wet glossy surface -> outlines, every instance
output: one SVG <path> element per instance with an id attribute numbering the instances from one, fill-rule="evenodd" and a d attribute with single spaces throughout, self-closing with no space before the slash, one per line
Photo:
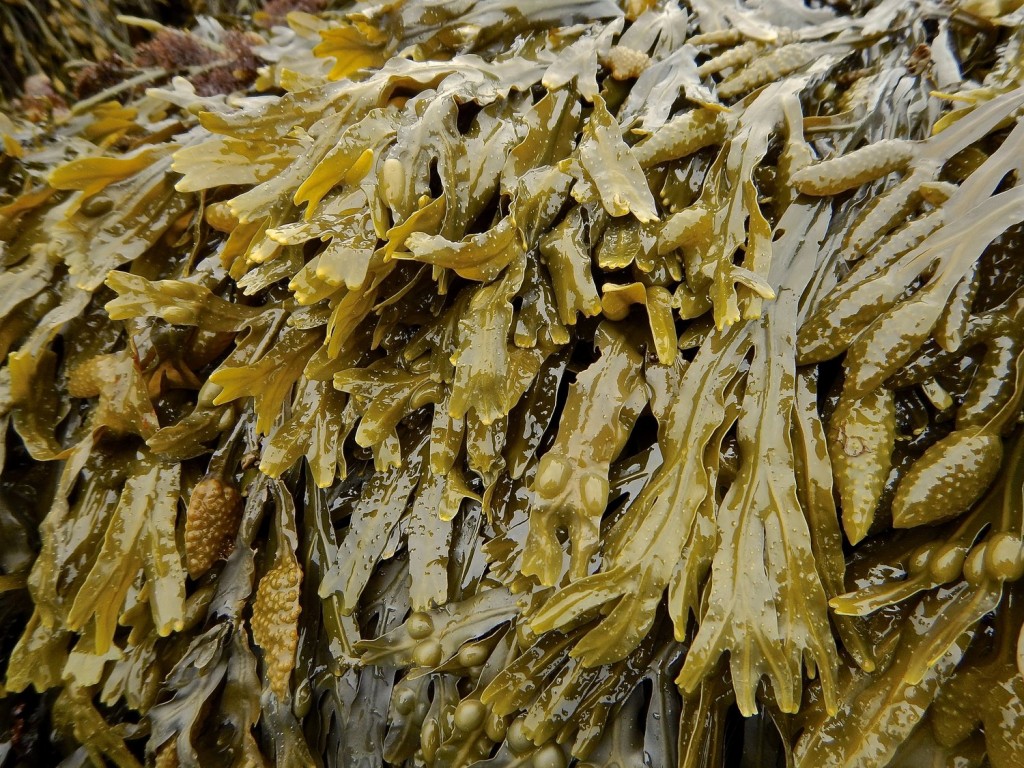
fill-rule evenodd
<path id="1" fill-rule="evenodd" d="M 957 12 L 883 0 L 845 17 L 832 6 L 696 4 L 463 0 L 293 14 L 261 42 L 267 64 L 253 90 L 221 98 L 169 79 L 50 122 L 0 119 L 0 565 L 0 601 L 10 649 L 3 692 L 52 691 L 52 723 L 73 760 L 185 766 L 633 766 L 756 764 L 761 766 L 1024 765 L 1021 579 L 1024 574 L 1024 272 L 1017 263 L 1024 238 L 1024 36 L 1007 3 L 962 3 Z"/>

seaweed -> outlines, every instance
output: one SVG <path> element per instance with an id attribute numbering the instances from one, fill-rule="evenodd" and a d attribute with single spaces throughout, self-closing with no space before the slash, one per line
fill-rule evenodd
<path id="1" fill-rule="evenodd" d="M 200 16 L 190 28 L 128 20 L 150 39 L 95 52 L 70 105 L 37 83 L 0 124 L 0 598 L 4 748 L 24 762 L 51 751 L 68 765 L 599 766 L 829 765 L 1020 764 L 1024 655 L 1020 581 L 1024 574 L 1024 274 L 1018 258 L 1024 232 L 1020 3 L 766 4 L 469 0 L 457 3 L 269 3 L 251 19 Z M 33 3 L 20 2 L 0 14 L 5 30 Z"/>

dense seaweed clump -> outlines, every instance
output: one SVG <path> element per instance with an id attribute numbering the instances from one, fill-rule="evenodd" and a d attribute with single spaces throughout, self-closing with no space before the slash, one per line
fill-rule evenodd
<path id="1" fill-rule="evenodd" d="M 254 16 L 251 31 L 203 18 L 185 32 L 150 24 L 131 61 L 98 58 L 90 97 L 44 115 L 0 114 L 0 590 L 3 753 L 26 765 L 584 767 L 611 766 L 1024 766 L 1024 259 L 1024 14 L 1013 0 L 829 4 L 554 0 L 365 3 L 339 8 L 276 1 Z"/>

